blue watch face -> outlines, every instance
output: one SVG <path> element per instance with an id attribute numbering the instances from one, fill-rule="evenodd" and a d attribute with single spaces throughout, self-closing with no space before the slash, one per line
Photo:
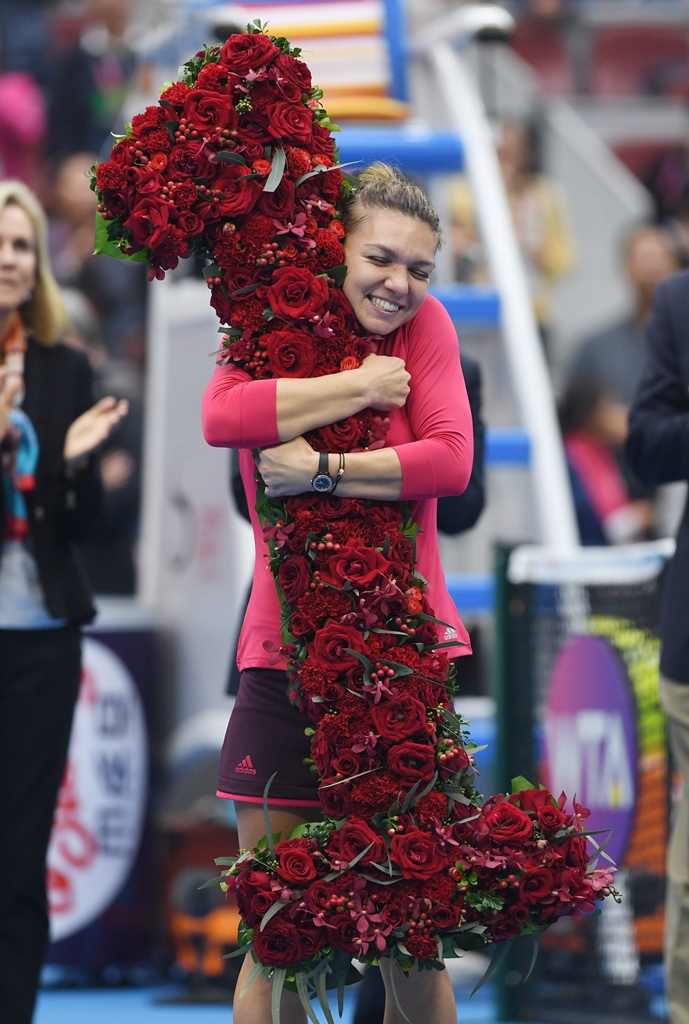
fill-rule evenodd
<path id="1" fill-rule="evenodd" d="M 329 474 L 317 474 L 312 481 L 312 485 L 314 490 L 323 492 L 327 492 L 331 490 L 333 486 L 333 481 Z"/>

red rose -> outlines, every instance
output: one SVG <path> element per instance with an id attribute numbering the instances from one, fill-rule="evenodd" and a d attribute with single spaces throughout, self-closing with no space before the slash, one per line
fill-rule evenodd
<path id="1" fill-rule="evenodd" d="M 479 825 L 478 833 L 495 843 L 519 846 L 533 835 L 533 823 L 531 819 L 526 813 L 507 801 L 502 801 L 486 813 L 482 813 Z"/>
<path id="2" fill-rule="evenodd" d="M 273 192 L 262 191 L 258 203 L 258 208 L 262 213 L 271 218 L 280 221 L 292 218 L 295 204 L 294 186 L 291 180 L 283 176 L 281 182 Z"/>
<path id="3" fill-rule="evenodd" d="M 328 929 L 328 938 L 331 944 L 334 948 L 342 950 L 347 953 L 352 954 L 356 953 L 358 949 L 359 932 L 357 928 L 357 922 L 352 918 L 344 915 L 338 919 L 334 929 Z"/>
<path id="4" fill-rule="evenodd" d="M 254 952 L 261 963 L 273 966 L 283 966 L 299 963 L 302 958 L 302 953 L 298 930 L 296 926 L 278 915 L 270 920 L 265 929 L 257 928 L 254 937 Z"/>
<path id="5" fill-rule="evenodd" d="M 302 378 L 311 376 L 315 365 L 315 355 L 313 339 L 303 331 L 292 329 L 285 329 L 271 332 L 264 336 L 270 369 L 275 376 L 286 378 Z"/>
<path id="6" fill-rule="evenodd" d="M 321 580 L 341 589 L 347 580 L 357 590 L 371 589 L 377 584 L 385 583 L 385 574 L 390 564 L 376 548 L 364 547 L 353 540 L 342 546 L 340 551 L 329 557 L 326 564 L 321 570 Z"/>
<path id="7" fill-rule="evenodd" d="M 580 835 L 571 837 L 561 844 L 559 848 L 564 857 L 566 864 L 571 867 L 584 868 L 588 865 L 589 860 L 589 856 L 585 837 Z"/>
<path id="8" fill-rule="evenodd" d="M 431 911 L 431 919 L 434 926 L 439 929 L 448 929 L 457 925 L 459 920 L 459 908 L 456 906 L 451 906 L 435 904 Z"/>
<path id="9" fill-rule="evenodd" d="M 143 199 L 137 203 L 124 223 L 131 230 L 134 241 L 140 246 L 155 248 L 163 243 L 172 226 L 169 219 L 169 208 L 168 204 L 153 197 Z"/>
<path id="10" fill-rule="evenodd" d="M 323 809 L 326 814 L 339 819 L 345 817 L 348 812 L 350 801 L 350 797 L 348 791 L 348 784 L 334 785 L 338 780 L 330 778 L 328 779 L 323 779 L 318 791 L 318 795 Z"/>
<path id="11" fill-rule="evenodd" d="M 537 814 L 537 821 L 539 826 L 544 833 L 552 835 L 558 832 L 564 826 L 566 819 L 565 814 L 558 808 L 556 804 L 552 803 L 540 809 Z"/>
<path id="12" fill-rule="evenodd" d="M 282 849 L 278 857 L 278 872 L 286 882 L 301 886 L 315 879 L 317 874 L 311 854 L 305 849 L 298 847 Z"/>
<path id="13" fill-rule="evenodd" d="M 509 795 L 509 802 L 519 806 L 523 811 L 536 813 L 553 801 L 551 794 L 545 789 L 528 789 L 515 793 Z"/>
<path id="14" fill-rule="evenodd" d="M 302 638 L 314 631 L 314 626 L 304 615 L 297 611 L 293 613 L 290 620 L 289 629 L 292 635 L 297 638 Z"/>
<path id="15" fill-rule="evenodd" d="M 410 695 L 404 695 L 399 698 L 375 705 L 370 709 L 375 729 L 383 739 L 394 742 L 410 737 L 417 733 L 426 731 L 427 710 L 425 705 Z"/>
<path id="16" fill-rule="evenodd" d="M 394 929 L 401 927 L 405 922 L 405 918 L 398 904 L 389 904 L 383 908 L 382 915 L 384 924 L 393 928 Z"/>
<path id="17" fill-rule="evenodd" d="M 115 144 L 110 154 L 110 161 L 121 167 L 126 167 L 134 164 L 136 147 L 130 140 L 126 139 Z"/>
<path id="18" fill-rule="evenodd" d="M 212 183 L 218 197 L 218 209 L 223 217 L 234 217 L 247 213 L 254 207 L 261 192 L 261 185 L 254 179 L 246 178 L 247 168 L 238 164 L 226 164 Z"/>
<path id="19" fill-rule="evenodd" d="M 290 555 L 281 564 L 278 571 L 278 581 L 288 604 L 294 605 L 307 589 L 311 578 L 311 564 L 305 557 L 298 555 Z"/>
<path id="20" fill-rule="evenodd" d="M 273 68 L 283 78 L 287 81 L 298 85 L 303 93 L 307 93 L 311 88 L 312 82 L 311 73 L 306 63 L 297 59 L 290 55 L 281 53 L 275 60 Z"/>
<path id="21" fill-rule="evenodd" d="M 203 232 L 204 226 L 203 220 L 190 210 L 180 212 L 177 218 L 177 227 L 189 238 L 195 237 Z"/>
<path id="22" fill-rule="evenodd" d="M 270 113 L 269 130 L 274 139 L 280 139 L 287 143 L 302 145 L 308 145 L 311 141 L 313 118 L 313 112 L 302 103 L 294 104 L 282 100 L 274 104 Z"/>
<path id="23" fill-rule="evenodd" d="M 251 910 L 259 922 L 270 908 L 279 898 L 278 893 L 270 891 L 260 890 L 251 899 Z"/>
<path id="24" fill-rule="evenodd" d="M 313 883 L 302 891 L 302 899 L 310 911 L 315 914 L 322 910 L 326 910 L 331 908 L 331 899 L 337 892 L 335 885 L 331 882 L 326 882 L 322 880 L 318 880 Z"/>
<path id="25" fill-rule="evenodd" d="M 198 140 L 174 145 L 168 156 L 168 164 L 167 169 L 168 177 L 172 179 L 189 178 L 200 178 L 208 176 L 213 173 L 214 169 L 207 159 L 204 148 Z"/>
<path id="26" fill-rule="evenodd" d="M 221 285 L 213 285 L 211 289 L 210 300 L 210 305 L 215 311 L 221 324 L 228 325 L 230 324 L 232 305 L 224 289 Z M 238 350 L 235 358 L 240 358 Z"/>
<path id="27" fill-rule="evenodd" d="M 328 300 L 328 285 L 324 278 L 314 276 L 308 269 L 296 267 L 287 267 L 275 270 L 272 283 L 267 290 L 267 297 L 272 309 L 277 316 L 291 319 L 312 318 L 322 313 Z"/>
<path id="28" fill-rule="evenodd" d="M 431 779 L 435 770 L 435 751 L 432 746 L 408 741 L 391 747 L 388 753 L 388 767 L 405 784 L 410 785 L 419 780 L 426 781 Z"/>
<path id="29" fill-rule="evenodd" d="M 347 822 L 339 831 L 331 833 L 327 849 L 329 856 L 335 850 L 343 861 L 352 862 L 365 848 L 371 847 L 358 863 L 357 868 L 374 862 L 383 864 L 387 859 L 387 849 L 385 841 L 381 835 L 375 831 L 363 820 L 352 817 Z"/>
<path id="30" fill-rule="evenodd" d="M 272 43 L 268 36 L 262 33 L 232 34 L 222 47 L 219 54 L 220 62 L 227 66 L 230 72 L 238 76 L 245 77 L 248 72 L 252 70 L 257 71 L 261 68 L 269 65 L 279 56 L 281 51 Z"/>
<path id="31" fill-rule="evenodd" d="M 326 940 L 326 928 L 311 928 L 299 921 L 298 926 L 302 954 L 305 960 L 310 956 L 314 956 Z"/>
<path id="32" fill-rule="evenodd" d="M 530 905 L 538 904 L 544 902 L 549 903 L 553 901 L 553 890 L 555 886 L 553 873 L 549 868 L 539 867 L 526 870 L 519 882 L 519 895 L 523 903 Z"/>
<path id="33" fill-rule="evenodd" d="M 350 452 L 361 445 L 362 437 L 361 423 L 357 417 L 352 416 L 333 424 L 320 428 L 318 432 L 318 436 L 324 450 L 335 452 Z"/>
<path id="34" fill-rule="evenodd" d="M 358 756 L 351 751 L 345 750 L 332 760 L 332 769 L 335 774 L 340 774 L 344 777 L 349 777 L 358 774 L 361 769 L 361 763 Z M 336 684 L 342 691 L 338 696 L 343 696 L 345 691 L 341 684 Z"/>
<path id="35" fill-rule="evenodd" d="M 219 127 L 231 130 L 236 129 L 239 122 L 239 116 L 231 101 L 231 97 L 215 92 L 208 92 L 202 89 L 197 88 L 192 90 L 185 96 L 184 107 L 184 115 L 192 129 L 199 131 L 209 128 Z"/>
<path id="36" fill-rule="evenodd" d="M 512 939 L 520 935 L 522 930 L 521 925 L 513 919 L 509 918 L 499 918 L 490 928 L 490 936 L 492 941 L 496 943 Z"/>
<path id="37" fill-rule="evenodd" d="M 397 864 L 404 878 L 429 879 L 446 868 L 446 858 L 440 850 L 434 837 L 412 826 L 403 833 L 394 835 L 391 842 L 391 858 Z"/>
<path id="38" fill-rule="evenodd" d="M 313 643 L 307 645 L 308 655 L 316 665 L 326 671 L 336 671 L 338 675 L 344 674 L 350 670 L 359 668 L 361 664 L 357 658 L 347 652 L 346 648 L 366 654 L 367 650 L 362 634 L 356 628 L 340 624 L 331 620 L 321 629 L 317 631 Z"/>

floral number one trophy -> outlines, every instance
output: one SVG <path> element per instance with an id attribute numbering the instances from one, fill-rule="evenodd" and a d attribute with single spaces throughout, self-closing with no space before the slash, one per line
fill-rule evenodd
<path id="1" fill-rule="evenodd" d="M 310 998 L 315 993 L 330 1021 L 326 991 L 360 977 L 351 967 L 352 957 L 371 965 L 388 955 L 402 970 L 442 968 L 441 958 L 542 930 L 562 916 L 588 911 L 613 890 L 611 871 L 590 864 L 581 806 L 567 814 L 563 800 L 518 778 L 511 794 L 493 796 L 482 806 L 475 788 L 474 745 L 451 707 L 451 671 L 421 577 L 415 573 L 415 523 L 403 504 L 312 495 L 269 499 L 259 481 L 258 508 L 282 611 L 283 654 L 288 658 L 288 696 L 310 719 L 312 769 L 318 772 L 324 821 L 305 825 L 280 842 L 269 833 L 256 849 L 218 862 L 227 868 L 219 880 L 238 899 L 243 947 L 273 984 L 275 1018 L 283 985 L 298 991 L 311 1017 Z M 270 37 L 257 22 L 221 46 L 207 47 L 184 66 L 181 80 L 165 88 L 158 103 L 136 116 L 105 162 L 94 167 L 92 184 L 99 198 L 95 251 L 145 262 L 153 279 L 192 254 L 204 258 L 212 305 L 224 326 L 220 362 L 235 364 L 253 379 L 324 375 L 357 367 L 372 349 L 340 288 L 346 272 L 337 200 L 357 182 L 340 169 L 329 121 L 307 67 L 285 39 Z M 388 424 L 384 415 L 369 410 L 307 435 L 314 450 L 344 453 L 382 447 Z"/>

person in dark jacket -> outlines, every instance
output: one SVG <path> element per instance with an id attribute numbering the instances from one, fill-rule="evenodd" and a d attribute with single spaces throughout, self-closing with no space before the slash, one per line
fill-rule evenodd
<path id="1" fill-rule="evenodd" d="M 48 262 L 45 217 L 36 196 L 20 182 L 0 181 L 0 668 L 0 1020 L 13 1024 L 30 1024 L 48 935 L 48 918 L 45 871 L 53 812 L 68 750 L 72 718 L 81 675 L 80 624 L 91 620 L 96 613 L 73 544 L 86 537 L 100 503 L 100 481 L 94 453 L 127 411 L 126 403 L 109 396 L 93 405 L 90 368 L 85 357 L 57 341 L 66 320 L 63 304 Z"/>
<path id="2" fill-rule="evenodd" d="M 676 550 L 664 582 L 660 629 L 662 648 L 660 666 L 660 696 L 667 715 L 669 737 L 672 753 L 683 780 L 682 795 L 677 808 L 668 849 L 665 948 L 665 976 L 670 1024 L 689 1024 L 689 615 L 689 501 L 678 529 Z M 630 467 L 647 487 L 678 481 L 689 481 L 689 271 L 681 271 L 662 282 L 657 288 L 647 328 L 647 360 L 631 409 L 626 452 Z"/>

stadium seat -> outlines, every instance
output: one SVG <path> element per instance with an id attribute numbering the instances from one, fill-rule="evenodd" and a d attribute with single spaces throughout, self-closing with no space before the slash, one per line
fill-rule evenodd
<path id="1" fill-rule="evenodd" d="M 591 81 L 593 95 L 604 96 L 637 95 L 651 91 L 653 79 L 661 73 L 664 67 L 674 66 L 678 63 L 684 67 L 689 59 L 689 35 L 684 27 L 678 26 L 641 24 L 637 25 L 607 26 L 599 28 L 595 35 L 592 48 Z"/>
<path id="2" fill-rule="evenodd" d="M 511 48 L 536 71 L 545 91 L 560 95 L 569 95 L 575 91 L 573 71 L 560 26 L 541 22 L 523 21 L 518 23 L 510 42 Z"/>

